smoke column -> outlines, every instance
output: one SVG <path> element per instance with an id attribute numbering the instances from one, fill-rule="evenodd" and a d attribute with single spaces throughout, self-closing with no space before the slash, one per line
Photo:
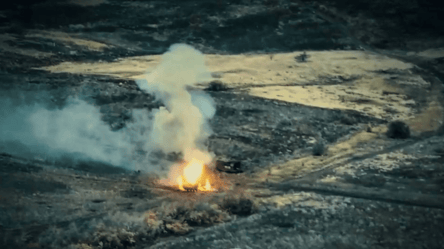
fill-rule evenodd
<path id="1" fill-rule="evenodd" d="M 140 88 L 154 94 L 158 99 L 162 100 L 165 106 L 150 113 L 144 109 L 132 110 L 132 122 L 127 123 L 123 129 L 116 131 L 112 131 L 109 125 L 102 121 L 99 107 L 90 104 L 84 100 L 74 97 L 68 98 L 63 108 L 55 108 L 47 106 L 46 102 L 51 102 L 48 92 L 41 92 L 5 91 L 0 93 L 0 151 L 24 157 L 33 158 L 38 157 L 51 160 L 63 157 L 68 157 L 75 160 L 95 160 L 133 170 L 137 169 L 145 171 L 159 171 L 158 165 L 150 165 L 149 151 L 160 150 L 167 152 L 182 152 L 186 160 L 197 158 L 206 162 L 210 161 L 211 157 L 203 144 L 210 134 L 211 130 L 207 122 L 215 113 L 214 103 L 210 96 L 202 92 L 190 92 L 185 89 L 195 83 L 211 80 L 211 76 L 205 66 L 204 55 L 190 46 L 179 44 L 172 46 L 162 57 L 162 62 L 154 71 L 146 75 L 146 79 L 137 82 Z"/>
<path id="2" fill-rule="evenodd" d="M 210 96 L 203 93 L 191 93 L 187 90 L 187 86 L 191 86 L 196 83 L 210 81 L 212 78 L 210 73 L 205 66 L 205 56 L 191 46 L 183 44 L 175 44 L 170 47 L 169 51 L 162 56 L 162 60 L 159 66 L 154 70 L 146 75 L 145 79 L 137 82 L 140 88 L 152 93 L 158 98 L 162 100 L 165 106 L 154 112 L 154 119 L 150 136 L 150 142 L 153 147 L 167 152 L 183 152 L 184 159 L 188 161 L 196 157 L 205 162 L 211 161 L 211 157 L 205 150 L 202 142 L 206 140 L 211 132 L 207 122 L 214 116 L 215 110 L 214 103 Z"/>

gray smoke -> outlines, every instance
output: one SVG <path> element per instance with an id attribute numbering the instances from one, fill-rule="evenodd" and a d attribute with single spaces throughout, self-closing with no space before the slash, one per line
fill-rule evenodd
<path id="1" fill-rule="evenodd" d="M 82 100 L 78 99 L 70 98 L 63 109 L 49 109 L 43 104 L 36 103 L 29 105 L 23 105 L 15 106 L 11 99 L 2 99 L 0 102 L 0 113 L 2 117 L 0 124 L 0 151 L 23 156 L 31 156 L 45 158 L 56 158 L 68 155 L 75 155 L 75 157 L 100 161 L 116 165 L 123 165 L 127 164 L 130 158 L 132 145 L 127 137 L 123 132 L 113 132 L 108 124 L 104 123 L 101 119 L 101 114 L 98 108 Z"/>
<path id="2" fill-rule="evenodd" d="M 199 157 L 205 161 L 211 160 L 211 156 L 207 153 L 203 144 L 210 134 L 211 130 L 207 122 L 215 113 L 214 103 L 211 97 L 202 92 L 189 92 L 186 88 L 198 82 L 209 81 L 211 77 L 205 66 L 204 55 L 187 45 L 180 44 L 171 46 L 170 50 L 163 55 L 161 64 L 152 72 L 146 75 L 146 79 L 138 82 L 140 88 L 154 94 L 164 102 L 165 106 L 150 113 L 145 110 L 132 110 L 132 122 L 127 123 L 123 129 L 116 131 L 112 131 L 109 125 L 102 121 L 101 114 L 99 108 L 80 99 L 72 97 L 68 99 L 66 105 L 62 108 L 50 108 L 42 103 L 33 102 L 25 104 L 10 96 L 14 95 L 3 91 L 0 100 L 0 151 L 16 155 L 29 157 L 56 158 L 69 155 L 74 158 L 100 161 L 131 169 L 151 170 L 149 163 L 150 151 L 161 150 L 165 152 L 182 152 L 185 157 Z M 34 92 L 33 94 L 45 94 Z"/>
<path id="3" fill-rule="evenodd" d="M 188 45 L 182 44 L 175 44 L 170 47 L 169 51 L 162 56 L 162 60 L 159 66 L 154 70 L 146 75 L 145 79 L 137 81 L 140 88 L 154 94 L 157 98 L 161 99 L 165 106 L 154 112 L 153 128 L 150 135 L 151 143 L 152 146 L 165 152 L 182 152 L 185 160 L 190 160 L 194 157 L 198 157 L 202 160 L 207 162 L 211 160 L 211 156 L 207 153 L 205 153 L 206 149 L 203 143 L 212 132 L 207 123 L 215 114 L 215 106 L 213 101 L 210 96 L 199 92 L 190 93 L 186 88 L 197 83 L 210 81 L 212 78 L 210 73 L 205 66 L 205 56 L 201 53 Z"/>

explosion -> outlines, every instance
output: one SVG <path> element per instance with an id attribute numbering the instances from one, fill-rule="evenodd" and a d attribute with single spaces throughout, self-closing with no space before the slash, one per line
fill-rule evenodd
<path id="1" fill-rule="evenodd" d="M 198 150 L 194 150 L 188 153 L 192 157 L 190 160 L 175 164 L 171 168 L 167 179 L 162 179 L 158 182 L 162 185 L 169 186 L 182 191 L 192 191 L 209 192 L 216 191 L 216 184 L 219 188 L 221 184 L 220 179 L 213 171 L 208 164 L 209 154 Z"/>
<path id="2" fill-rule="evenodd" d="M 197 159 L 193 159 L 183 168 L 183 174 L 177 177 L 178 188 L 183 191 L 186 191 L 185 187 L 188 189 L 195 189 L 197 186 L 197 190 L 202 191 L 214 191 L 210 183 L 209 178 L 205 178 L 204 170 L 205 164 Z M 205 185 L 202 184 L 203 179 L 205 179 Z"/>
<path id="3" fill-rule="evenodd" d="M 168 185 L 174 185 L 182 191 L 191 190 L 214 191 L 211 181 L 215 178 L 208 166 L 212 161 L 213 157 L 206 149 L 204 144 L 211 132 L 208 122 L 215 114 L 214 102 L 210 96 L 201 92 L 191 92 L 186 88 L 197 83 L 211 81 L 212 77 L 205 65 L 205 56 L 190 46 L 183 44 L 175 44 L 170 47 L 169 51 L 162 55 L 162 61 L 156 69 L 146 75 L 145 80 L 138 81 L 140 88 L 155 94 L 157 98 L 161 99 L 165 106 L 154 112 L 154 120 L 150 138 L 152 146 L 167 153 L 174 152 L 181 152 L 184 162 L 171 167 L 168 179 L 164 179 L 161 183 Z"/>

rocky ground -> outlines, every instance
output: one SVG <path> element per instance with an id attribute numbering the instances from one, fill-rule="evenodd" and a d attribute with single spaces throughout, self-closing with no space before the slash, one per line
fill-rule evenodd
<path id="1" fill-rule="evenodd" d="M 0 116 L 0 231 L 2 248 L 441 248 L 444 241 L 444 194 L 443 83 L 444 79 L 443 8 L 431 1 L 297 1 L 271 0 L 193 1 L 117 1 L 111 0 L 19 1 L 0 3 Z M 228 187 L 216 193 L 181 192 L 159 186 L 156 181 L 175 159 L 173 155 L 151 154 L 146 162 L 122 165 L 103 155 L 96 145 L 71 137 L 70 147 L 64 141 L 31 139 L 27 120 L 38 120 L 36 129 L 44 134 L 45 120 L 57 120 L 67 125 L 83 122 L 86 111 L 100 120 L 94 128 L 108 127 L 107 137 L 148 128 L 135 126 L 141 113 L 150 113 L 164 105 L 161 101 L 139 88 L 138 81 L 159 64 L 161 55 L 174 43 L 186 43 L 203 52 L 214 80 L 197 84 L 188 90 L 195 96 L 204 93 L 215 101 L 216 113 L 209 123 L 213 132 L 206 144 L 219 160 L 241 162 L 241 174 L 217 173 Z M 139 134 L 131 138 L 139 141 L 121 145 L 136 147 L 145 137 Z M 71 106 L 72 98 L 82 100 L 83 110 Z M 83 157 L 82 153 L 94 154 L 94 160 Z"/>

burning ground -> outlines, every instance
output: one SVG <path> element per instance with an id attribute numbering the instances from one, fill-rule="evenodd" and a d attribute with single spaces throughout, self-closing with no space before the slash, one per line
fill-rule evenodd
<path id="1" fill-rule="evenodd" d="M 0 116 L 0 245 L 5 248 L 440 248 L 444 238 L 443 133 L 443 52 L 440 10 L 428 7 L 428 1 L 385 1 L 362 5 L 345 1 L 217 1 L 210 3 L 191 1 L 106 1 L 19 1 L 15 4 L 2 3 L 0 14 Z"/>

